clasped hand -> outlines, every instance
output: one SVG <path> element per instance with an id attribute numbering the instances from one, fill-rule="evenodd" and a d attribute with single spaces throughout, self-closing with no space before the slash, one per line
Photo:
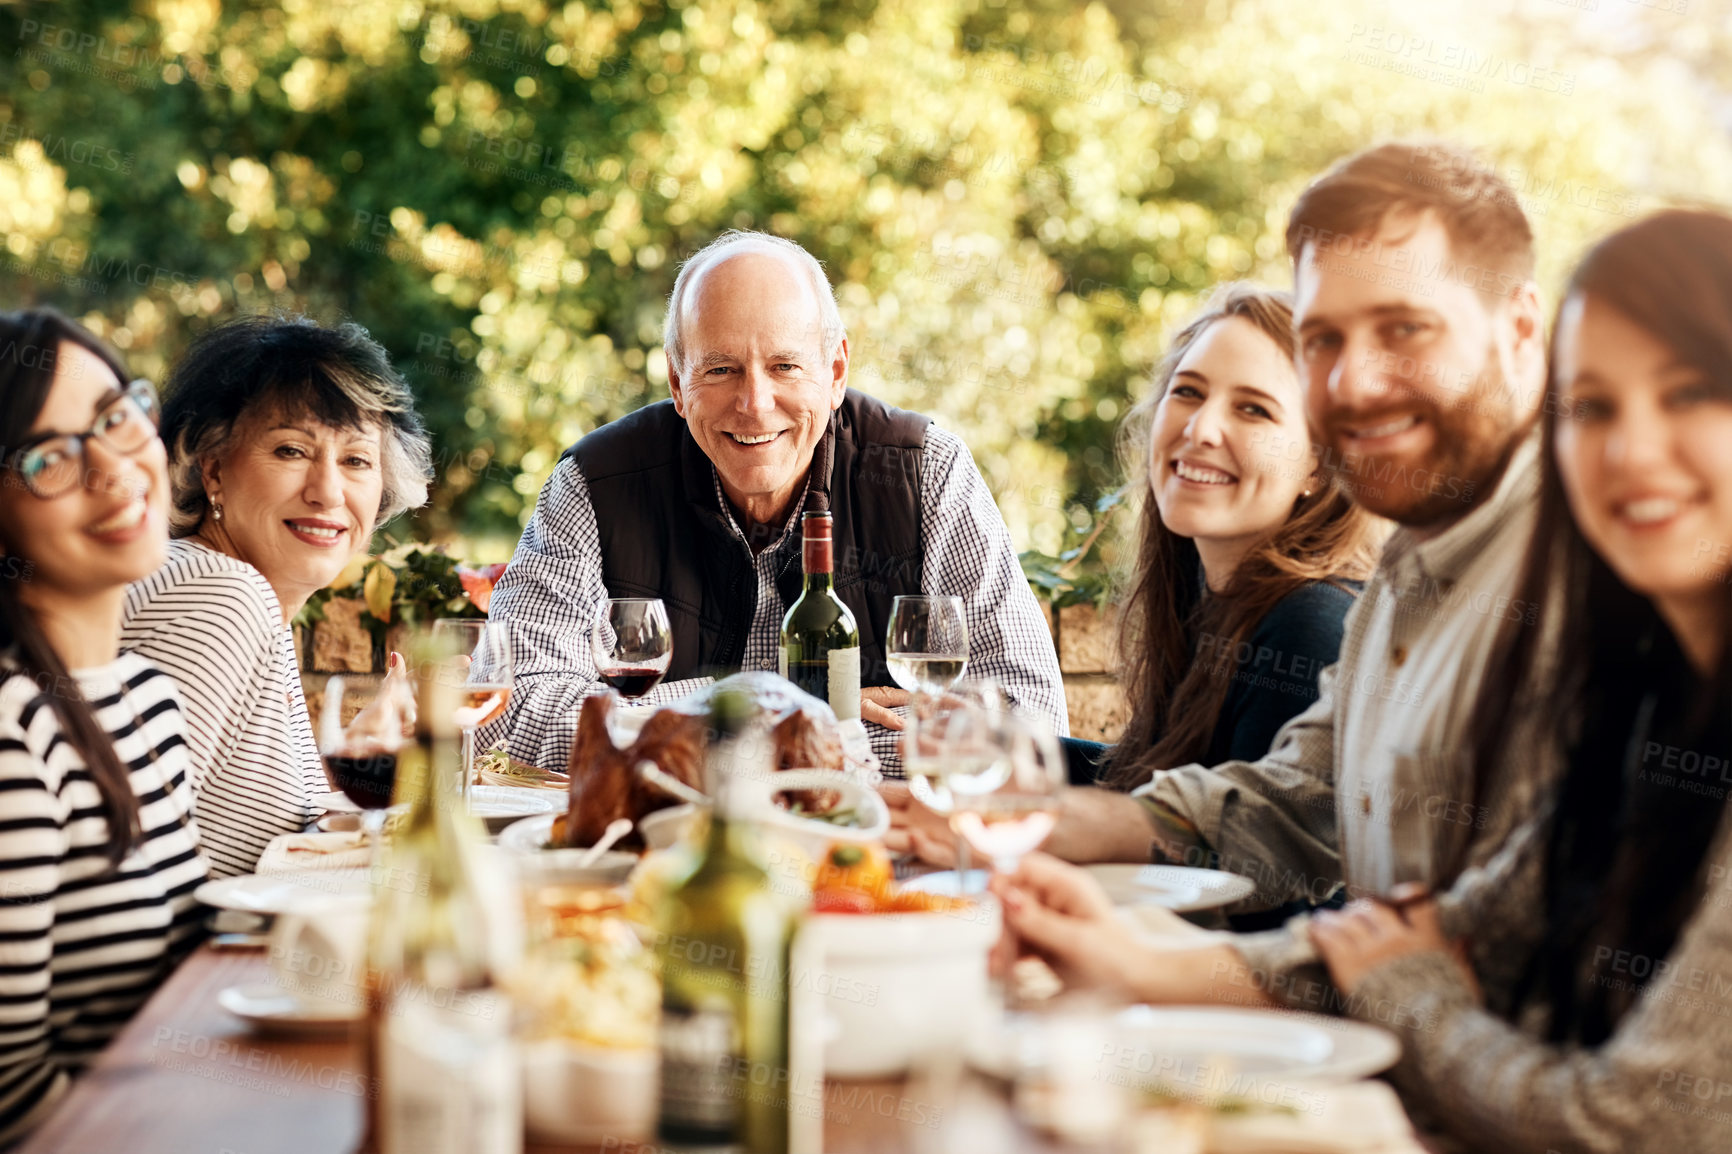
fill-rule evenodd
<path id="1" fill-rule="evenodd" d="M 1387 899 L 1365 899 L 1354 901 L 1340 911 L 1324 911 L 1313 916 L 1308 927 L 1310 939 L 1322 957 L 1337 988 L 1346 994 L 1353 994 L 1370 972 L 1398 959 L 1434 950 L 1445 952 L 1457 962 L 1478 998 L 1478 987 L 1466 955 L 1464 942 L 1451 942 L 1441 928 L 1437 903 L 1421 885 L 1407 884 L 1396 887 Z"/>

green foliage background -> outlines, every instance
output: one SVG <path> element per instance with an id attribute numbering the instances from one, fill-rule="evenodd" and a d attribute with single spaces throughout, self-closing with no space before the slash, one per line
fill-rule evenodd
<path id="1" fill-rule="evenodd" d="M 439 481 L 431 506 L 390 530 L 488 560 L 506 556 L 562 446 L 665 391 L 661 308 L 680 258 L 728 227 L 768 228 L 806 244 L 831 270 L 851 333 L 855 385 L 934 415 L 969 442 L 1020 544 L 1055 555 L 1087 538 L 1119 479 L 1112 436 L 1168 331 L 1214 283 L 1241 276 L 1290 282 L 1279 238 L 1287 207 L 1309 177 L 1343 153 L 1388 135 L 1440 134 L 1477 145 L 1500 164 L 1534 215 L 1551 285 L 1588 240 L 1667 200 L 1732 200 L 1732 150 L 1717 116 L 1731 40 L 1724 3 L 1691 0 L 1457 0 L 1418 3 L 1128 0 L 1084 5 L 1047 0 L 739 0 L 549 4 L 535 0 L 143 0 L 0 6 L 0 294 L 8 304 L 51 302 L 85 318 L 126 350 L 137 369 L 160 376 L 192 336 L 237 311 L 283 309 L 360 320 L 386 344 L 415 386 L 438 442 Z"/>

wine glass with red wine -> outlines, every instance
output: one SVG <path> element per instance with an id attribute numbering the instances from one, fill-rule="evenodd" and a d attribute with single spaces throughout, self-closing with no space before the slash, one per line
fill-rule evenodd
<path id="1" fill-rule="evenodd" d="M 671 661 L 672 637 L 665 606 L 659 598 L 614 598 L 607 602 L 591 635 L 592 654 L 599 679 L 629 700 L 640 698 L 656 686 L 667 672 Z"/>
<path id="2" fill-rule="evenodd" d="M 320 721 L 319 749 L 329 783 L 360 809 L 361 823 L 368 839 L 370 863 L 375 869 L 379 865 L 381 837 L 387 813 L 392 801 L 402 737 L 401 720 L 408 702 L 400 702 L 397 714 L 386 712 L 376 728 L 343 724 L 344 679 L 333 675 L 325 685 Z M 407 694 L 401 683 L 387 679 L 380 692 Z"/>

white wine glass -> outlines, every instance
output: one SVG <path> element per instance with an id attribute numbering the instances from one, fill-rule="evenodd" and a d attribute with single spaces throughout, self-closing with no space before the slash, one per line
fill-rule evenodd
<path id="1" fill-rule="evenodd" d="M 961 681 L 968 663 L 969 639 L 962 597 L 946 595 L 901 595 L 893 599 L 886 640 L 887 665 L 891 676 L 905 691 L 939 697 Z"/>
<path id="2" fill-rule="evenodd" d="M 485 619 L 448 618 L 435 621 L 432 636 L 441 653 L 468 654 L 470 659 L 455 719 L 462 736 L 462 776 L 460 794 L 467 805 L 475 772 L 475 731 L 504 714 L 514 683 L 512 655 L 507 625 Z"/>
<path id="3" fill-rule="evenodd" d="M 1042 846 L 1053 830 L 1068 781 L 1063 753 L 1058 740 L 1039 722 L 1007 710 L 995 718 L 988 746 L 999 755 L 992 772 L 952 778 L 948 781 L 952 798 L 951 827 L 959 839 L 990 860 L 994 870 L 1001 874 L 1014 873 L 1024 856 Z"/>
<path id="4" fill-rule="evenodd" d="M 629 701 L 645 695 L 660 682 L 670 667 L 672 651 L 672 634 L 665 605 L 660 598 L 612 598 L 606 603 L 591 634 L 591 653 L 599 679 Z"/>
<path id="5" fill-rule="evenodd" d="M 912 702 L 903 743 L 903 768 L 912 794 L 924 807 L 953 823 L 960 795 L 991 791 L 1010 773 L 1001 731 L 1008 712 L 1001 689 L 990 680 L 982 679 L 956 686 L 939 697 L 918 692 Z M 956 837 L 958 892 L 966 891 L 971 866 L 968 841 Z"/>

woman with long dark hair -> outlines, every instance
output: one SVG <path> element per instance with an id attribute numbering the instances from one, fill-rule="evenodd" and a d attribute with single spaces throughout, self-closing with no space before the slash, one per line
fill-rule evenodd
<path id="1" fill-rule="evenodd" d="M 1178 332 L 1155 374 L 1151 394 L 1128 415 L 1120 436 L 1133 491 L 1144 493 L 1120 627 L 1121 681 L 1133 713 L 1118 743 L 1101 752 L 1100 784 L 1125 791 L 1145 782 L 1154 770 L 1196 762 L 1209 765 L 1263 757 L 1283 724 L 1318 699 L 1317 675 L 1339 652 L 1343 618 L 1375 561 L 1388 526 L 1354 504 L 1331 471 L 1321 469 L 1307 431 L 1303 399 L 1293 367 L 1292 308 L 1287 293 L 1230 283 Z M 1223 345 L 1244 350 L 1238 362 L 1220 360 Z"/>
<path id="2" fill-rule="evenodd" d="M 1595 246 L 1572 276 L 1555 328 L 1545 423 L 1545 471 L 1535 536 L 1519 595 L 1543 606 L 1544 629 L 1506 622 L 1475 708 L 1480 801 L 1490 796 L 1507 759 L 1561 751 L 1563 771 L 1531 822 L 1486 869 L 1466 873 L 1443 899 L 1400 907 L 1366 902 L 1316 919 L 1310 933 L 1354 1012 L 1392 1005 L 1405 1048 L 1397 1085 L 1475 1149 L 1669 1151 L 1725 1148 L 1732 1075 L 1732 751 L 1732 236 L 1732 218 L 1713 212 L 1668 211 L 1633 225 Z"/>
<path id="3" fill-rule="evenodd" d="M 1129 792 L 1163 767 L 1261 758 L 1284 723 L 1317 700 L 1319 672 L 1337 658 L 1346 611 L 1374 564 L 1388 525 L 1354 505 L 1331 470 L 1322 469 L 1308 432 L 1304 401 L 1295 370 L 1291 302 L 1286 294 L 1243 283 L 1224 285 L 1176 335 L 1154 375 L 1150 395 L 1131 412 L 1121 430 L 1121 452 L 1141 509 L 1121 616 L 1120 675 L 1132 716 L 1116 746 L 1066 740 L 1073 781 Z M 894 785 L 885 791 L 898 824 L 890 844 L 945 862 L 952 843 L 946 828 L 909 801 L 906 790 Z"/>
<path id="4" fill-rule="evenodd" d="M 182 718 L 172 680 L 146 660 L 119 650 L 120 619 L 127 586 L 160 565 L 167 540 L 169 493 L 165 452 L 156 432 L 156 395 L 149 382 L 131 381 L 118 358 L 87 331 L 49 310 L 0 315 L 0 647 L 0 1143 L 39 1122 L 68 1085 L 196 941 L 198 910 L 190 895 L 209 873 L 198 848 Z"/>

